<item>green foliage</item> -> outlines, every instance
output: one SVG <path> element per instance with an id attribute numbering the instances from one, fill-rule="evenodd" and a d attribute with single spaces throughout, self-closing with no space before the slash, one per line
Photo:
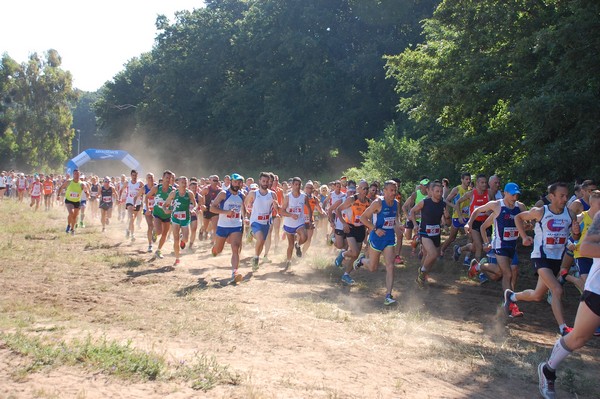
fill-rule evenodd
<path id="1" fill-rule="evenodd" d="M 581 0 L 569 2 L 516 0 L 511 2 L 446 0 L 436 10 L 433 17 L 424 22 L 425 42 L 387 59 L 387 74 L 396 80 L 396 91 L 400 95 L 399 108 L 415 121 L 419 137 L 438 152 L 439 158 L 453 163 L 456 169 L 467 169 L 471 172 L 500 173 L 507 180 L 516 180 L 523 186 L 539 191 L 548 181 L 560 179 L 569 181 L 579 177 L 598 176 L 600 167 L 592 155 L 600 150 L 600 130 L 598 122 L 600 115 L 600 65 L 596 59 L 600 49 L 599 2 Z"/>
<path id="2" fill-rule="evenodd" d="M 70 143 L 73 136 L 71 106 L 76 97 L 73 91 L 71 74 L 60 69 L 61 59 L 56 50 L 49 50 L 46 54 L 46 60 L 42 60 L 36 53 L 32 54 L 27 62 L 19 65 L 6 54 L 3 55 L 0 73 L 0 132 L 3 136 L 0 140 L 0 168 L 17 167 L 23 169 L 59 168 L 67 159 L 70 154 Z"/>

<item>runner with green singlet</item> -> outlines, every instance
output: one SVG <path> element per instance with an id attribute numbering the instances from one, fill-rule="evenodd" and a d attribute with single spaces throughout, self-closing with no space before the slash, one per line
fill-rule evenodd
<path id="1" fill-rule="evenodd" d="M 174 266 L 180 265 L 180 249 L 184 249 L 189 237 L 189 229 L 191 218 L 190 206 L 195 209 L 197 205 L 194 194 L 187 189 L 188 183 L 188 178 L 182 175 L 179 179 L 179 184 L 178 188 L 170 193 L 164 205 L 164 208 L 171 208 L 171 225 L 174 243 L 174 250 L 176 259 Z"/>
<path id="2" fill-rule="evenodd" d="M 171 182 L 174 173 L 169 170 L 165 170 L 163 173 L 162 183 L 157 186 L 152 187 L 147 196 L 156 198 L 155 199 L 153 211 L 154 223 L 154 230 L 160 238 L 156 255 L 157 258 L 163 258 L 162 252 L 161 250 L 167 238 L 171 223 L 170 211 L 168 214 L 163 207 L 169 195 L 173 189 Z"/>

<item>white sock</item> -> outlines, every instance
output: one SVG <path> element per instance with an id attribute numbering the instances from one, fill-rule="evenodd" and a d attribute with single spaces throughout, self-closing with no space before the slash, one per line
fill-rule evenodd
<path id="1" fill-rule="evenodd" d="M 510 300 L 514 302 L 517 302 L 516 295 L 517 294 L 513 293 L 510 296 Z"/>
<path id="2" fill-rule="evenodd" d="M 555 371 L 560 363 L 573 351 L 569 350 L 564 342 L 564 337 L 562 337 L 556 341 L 549 359 L 547 363 L 548 367 L 551 371 Z"/>
<path id="3" fill-rule="evenodd" d="M 424 266 L 422 266 L 420 270 L 422 271 L 420 272 L 426 272 L 426 270 Z"/>

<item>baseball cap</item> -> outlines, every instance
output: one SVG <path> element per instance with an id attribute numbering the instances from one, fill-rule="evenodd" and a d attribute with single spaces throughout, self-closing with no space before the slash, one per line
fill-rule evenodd
<path id="1" fill-rule="evenodd" d="M 430 180 L 426 178 L 424 179 L 423 179 L 418 183 L 421 185 L 425 185 L 429 184 Z"/>
<path id="2" fill-rule="evenodd" d="M 510 182 L 505 185 L 504 191 L 512 195 L 519 194 L 521 194 L 519 186 L 516 183 Z"/>
<path id="3" fill-rule="evenodd" d="M 245 180 L 244 177 L 236 173 L 233 173 L 231 176 L 231 180 L 233 181 L 237 181 L 239 180 L 243 181 Z"/>

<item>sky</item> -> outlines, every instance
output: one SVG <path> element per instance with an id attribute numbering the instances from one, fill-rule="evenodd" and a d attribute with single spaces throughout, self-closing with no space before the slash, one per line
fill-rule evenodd
<path id="1" fill-rule="evenodd" d="M 129 60 L 151 50 L 157 33 L 155 26 L 156 17 L 161 14 L 166 15 L 170 21 L 174 22 L 174 11 L 204 7 L 202 0 L 28 0 L 2 2 L 0 17 L 0 54 L 6 53 L 19 63 L 25 62 L 33 52 L 37 52 L 41 57 L 49 49 L 57 50 L 62 59 L 62 69 L 70 71 L 73 76 L 73 86 L 84 91 L 95 91 L 124 68 L 124 64 Z"/>

